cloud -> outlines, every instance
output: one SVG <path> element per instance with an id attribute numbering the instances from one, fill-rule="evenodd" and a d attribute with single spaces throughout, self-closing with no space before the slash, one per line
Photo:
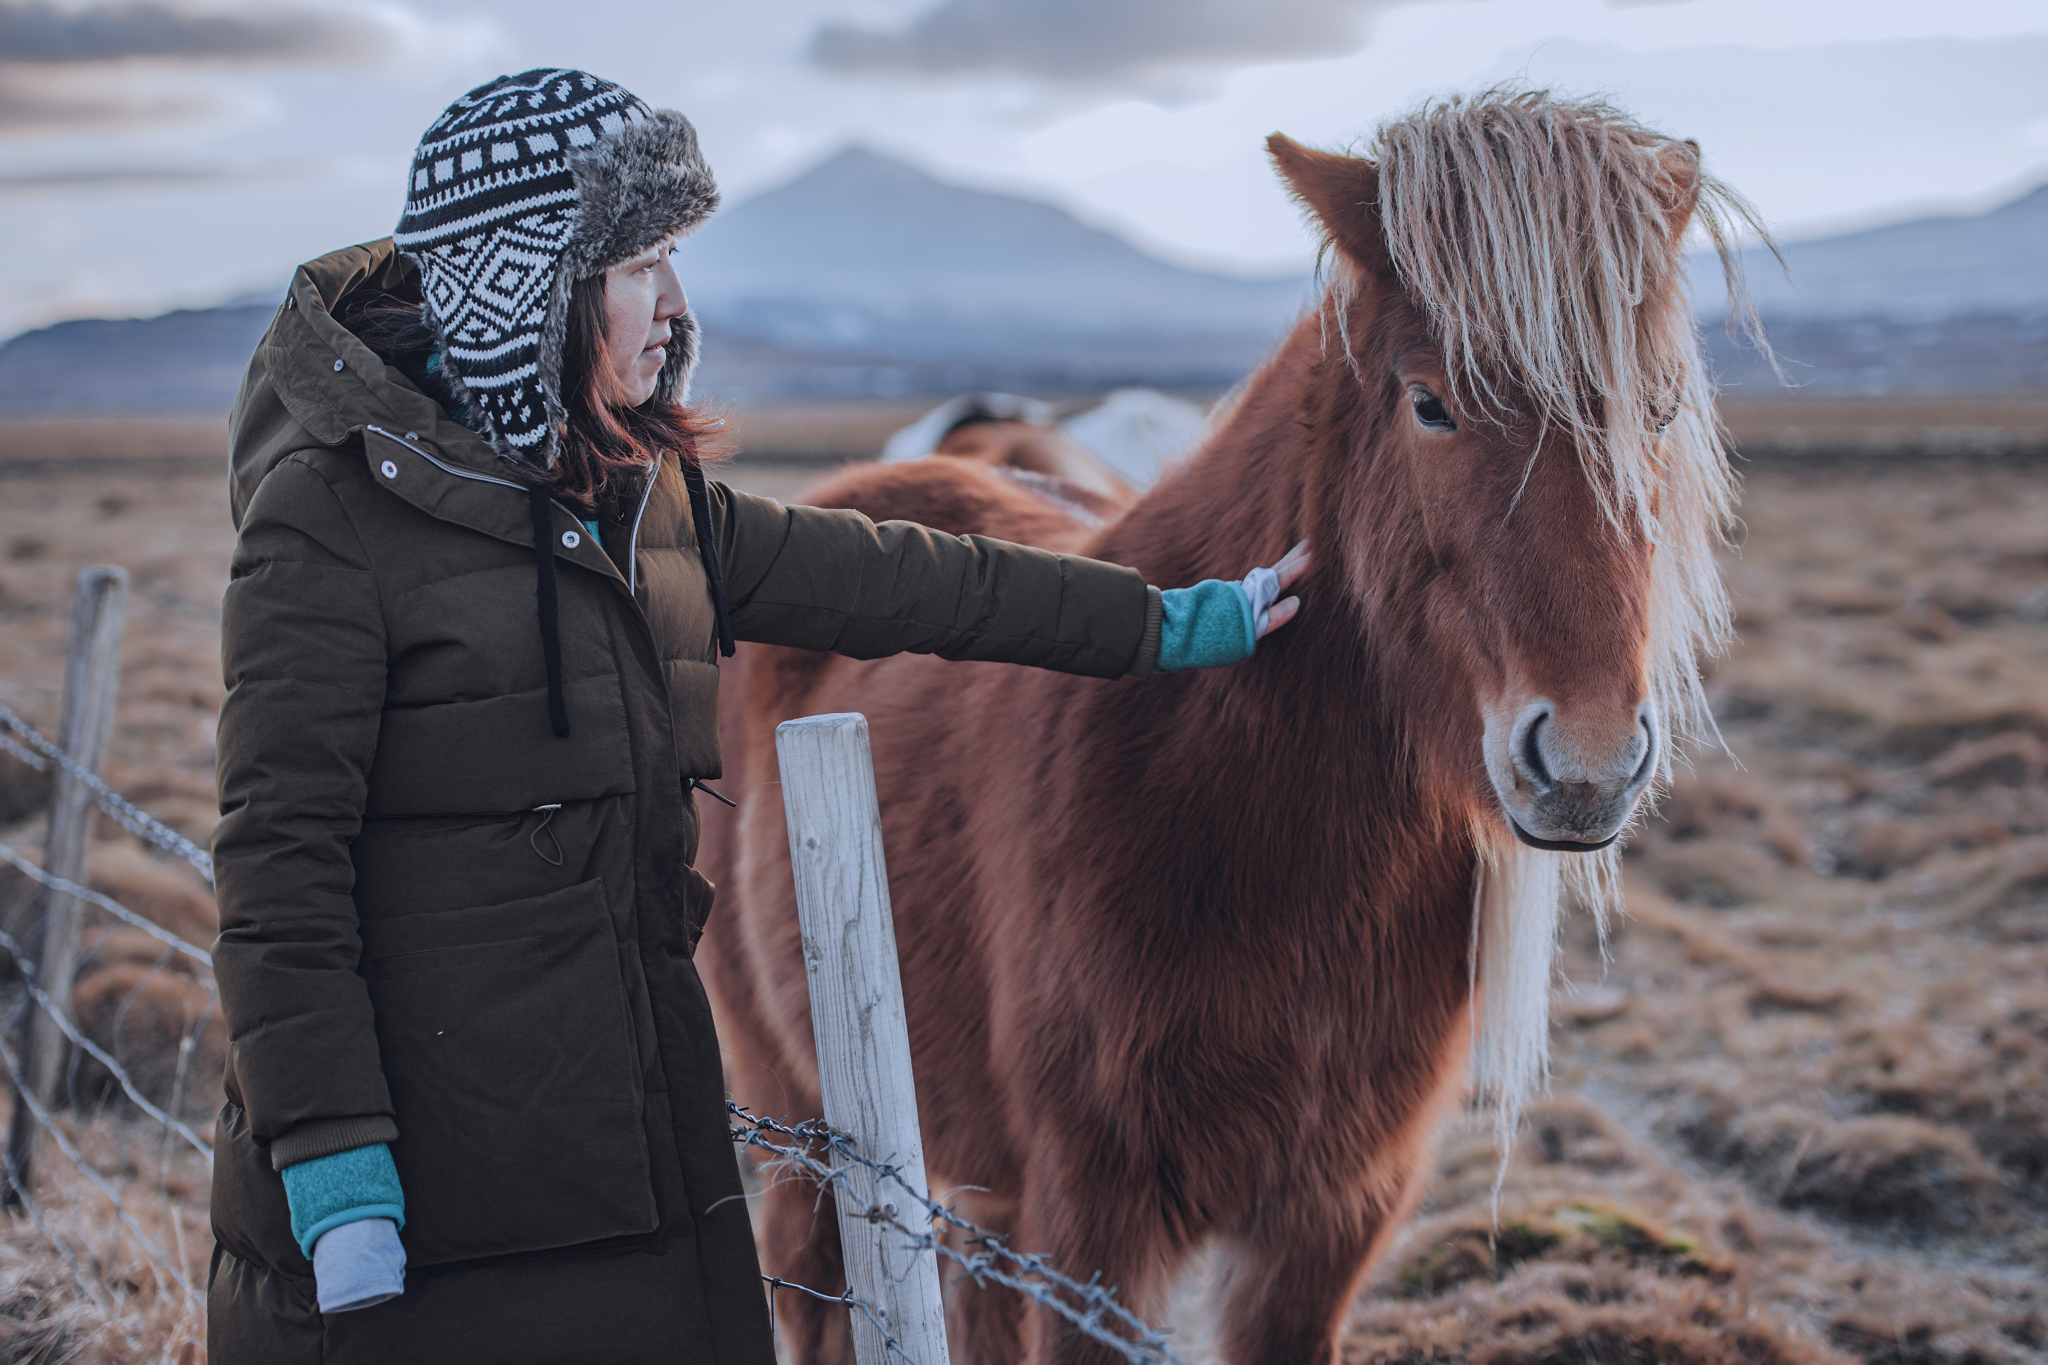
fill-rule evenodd
<path id="1" fill-rule="evenodd" d="M 951 75 L 973 72 L 1004 72 L 1061 82 L 1090 83 L 1178 68 L 1233 66 L 1253 61 L 1332 55 L 1359 47 L 1372 16 L 1405 0 L 1126 0 L 943 0 L 901 28 L 881 28 L 842 22 L 825 24 L 813 37 L 808 56 L 819 67 L 847 73 Z"/>
<path id="2" fill-rule="evenodd" d="M 203 92 L 151 88 L 144 83 L 78 79 L 73 71 L 54 72 L 46 68 L 0 66 L 0 133 L 81 131 L 194 117 L 215 108 L 215 100 Z"/>
<path id="3" fill-rule="evenodd" d="M 0 1 L 0 63 L 42 66 L 139 60 L 221 63 L 296 61 L 351 62 L 382 57 L 394 48 L 391 25 L 375 11 L 358 15 L 288 4 L 253 5 L 231 9 L 202 10 L 151 2 L 72 7 L 15 0 Z"/>
<path id="4" fill-rule="evenodd" d="M 101 169 L 0 174 L 0 196 L 33 192 L 206 184 L 253 178 L 252 173 L 232 171 L 220 168 L 113 167 Z"/>
<path id="5" fill-rule="evenodd" d="M 41 0 L 0 0 L 0 133 L 63 133 L 159 123 L 221 112 L 227 92 L 216 73 L 224 69 L 248 72 L 299 64 L 383 67 L 433 50 L 474 50 L 481 30 L 474 24 L 439 24 L 393 4 L 360 4 L 342 8 L 275 0 L 207 7 L 142 0 L 64 6 Z"/>

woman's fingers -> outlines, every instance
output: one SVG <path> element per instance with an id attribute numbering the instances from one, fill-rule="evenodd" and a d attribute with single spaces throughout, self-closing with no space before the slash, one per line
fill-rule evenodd
<path id="1" fill-rule="evenodd" d="M 1310 566 L 1311 554 L 1308 540 L 1303 540 L 1295 545 L 1274 567 L 1279 580 L 1279 586 L 1284 591 L 1302 576 Z"/>
<path id="2" fill-rule="evenodd" d="M 1275 602 L 1268 612 L 1265 629 L 1259 633 L 1261 638 L 1284 625 L 1296 615 L 1300 605 L 1300 598 L 1291 596 Z"/>

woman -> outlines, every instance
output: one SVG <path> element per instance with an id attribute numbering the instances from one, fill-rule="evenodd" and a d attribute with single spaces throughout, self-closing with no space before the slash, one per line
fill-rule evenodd
<path id="1" fill-rule="evenodd" d="M 1117 566 L 841 512 L 782 507 L 706 479 L 700 459 L 705 424 L 681 402 L 698 337 L 667 253 L 717 202 L 688 121 L 579 71 L 538 71 L 494 81 L 457 101 L 426 133 L 395 239 L 337 252 L 303 267 L 247 375 L 233 418 L 233 508 L 240 534 L 223 611 L 226 701 L 219 726 L 218 977 L 232 1038 L 217 1150 L 209 1337 L 214 1365 L 327 1361 L 772 1361 L 769 1327 L 727 1124 L 717 1041 L 691 958 L 713 891 L 692 869 L 698 830 L 693 789 L 719 773 L 716 660 L 740 638 L 869 657 L 905 650 L 1025 663 L 1107 678 L 1238 661 L 1297 605 L 1271 600 L 1307 561 L 1165 595 Z"/>

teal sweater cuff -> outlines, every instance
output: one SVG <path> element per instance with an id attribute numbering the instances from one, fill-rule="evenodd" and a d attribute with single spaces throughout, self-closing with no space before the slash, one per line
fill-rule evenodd
<path id="1" fill-rule="evenodd" d="M 288 1166 L 281 1172 L 291 1213 L 291 1230 L 302 1251 L 309 1259 L 320 1236 L 336 1227 L 369 1218 L 389 1218 L 402 1227 L 405 1221 L 403 1194 L 388 1146 L 379 1142 Z"/>
<path id="2" fill-rule="evenodd" d="M 1188 588 L 1161 591 L 1162 616 L 1160 640 L 1155 671 L 1163 673 L 1236 664 L 1252 657 L 1256 644 L 1256 629 L 1249 596 L 1239 583 L 1210 579 Z"/>

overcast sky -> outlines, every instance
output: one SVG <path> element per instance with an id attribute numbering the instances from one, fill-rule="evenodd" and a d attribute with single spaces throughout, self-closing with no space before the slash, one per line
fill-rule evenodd
<path id="1" fill-rule="evenodd" d="M 297 261 L 390 231 L 417 134 L 455 94 L 498 73 L 545 65 L 582 66 L 694 119 L 730 201 L 785 178 L 852 139 L 909 158 L 948 178 L 1047 197 L 1174 260 L 1249 274 L 1306 268 L 1311 243 L 1260 152 L 1268 131 L 1339 147 L 1428 96 L 1511 79 L 1611 97 L 1659 128 L 1700 141 L 1710 168 L 1745 192 L 1790 239 L 1935 211 L 1980 209 L 2048 180 L 2048 0 L 986 0 L 522 0 L 493 4 L 422 0 L 346 5 L 312 0 L 0 0 L 0 293 L 0 336 L 63 317 L 143 315 L 279 287 Z"/>

